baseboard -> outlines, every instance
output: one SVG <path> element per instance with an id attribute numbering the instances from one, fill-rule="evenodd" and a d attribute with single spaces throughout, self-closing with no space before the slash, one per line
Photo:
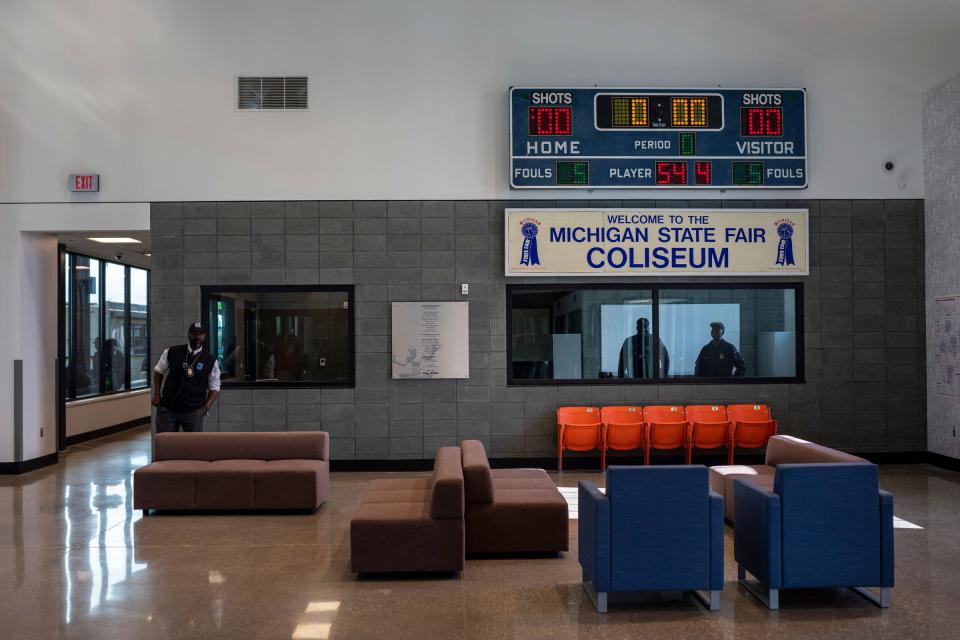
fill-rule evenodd
<path id="1" fill-rule="evenodd" d="M 331 460 L 330 465 L 331 472 L 428 471 L 433 469 L 434 459 L 377 460 Z M 557 457 L 491 457 L 489 461 L 491 468 L 537 468 L 553 471 L 557 470 Z M 592 456 L 576 455 L 578 456 L 565 455 L 563 460 L 564 470 L 571 471 L 600 471 L 600 457 L 598 453 Z M 681 465 L 685 463 L 684 453 L 662 452 L 654 452 L 651 457 L 651 463 L 659 465 Z M 618 455 L 607 457 L 607 465 L 643 465 L 643 456 L 627 455 Z M 694 455 L 693 464 L 702 464 L 708 466 L 726 464 L 726 455 Z M 742 456 L 738 455 L 736 460 L 737 464 L 763 464 L 763 455 L 748 454 Z"/>
<path id="2" fill-rule="evenodd" d="M 16 462 L 0 463 L 0 475 L 18 475 L 48 466 L 57 464 L 59 460 L 58 453 L 54 452 L 45 456 L 24 461 Z"/>
<path id="3" fill-rule="evenodd" d="M 67 437 L 65 445 L 70 446 L 117 433 L 135 427 L 149 424 L 151 419 L 149 415 L 145 417 L 106 427 L 92 431 Z"/>
<path id="4" fill-rule="evenodd" d="M 429 471 L 433 469 L 434 459 L 375 460 L 330 460 L 330 468 L 331 472 L 364 472 Z"/>
<path id="5" fill-rule="evenodd" d="M 960 460 L 949 456 L 932 452 L 926 452 L 926 462 L 932 465 L 940 467 L 951 471 L 960 472 Z"/>
<path id="6" fill-rule="evenodd" d="M 890 464 L 923 464 L 929 462 L 929 453 L 924 451 L 915 451 L 911 452 L 850 452 L 851 454 L 865 459 L 877 465 Z"/>
<path id="7" fill-rule="evenodd" d="M 408 459 L 404 460 L 331 460 L 331 471 L 342 472 L 365 471 L 369 472 L 410 471 L 430 471 L 433 467 L 433 459 Z M 960 460 L 930 452 L 859 452 L 854 454 L 878 465 L 893 464 L 929 464 L 953 471 L 960 471 Z M 557 471 L 557 459 L 553 457 L 494 458 L 489 459 L 491 468 L 540 468 L 552 471 Z M 564 471 L 588 471 L 599 472 L 600 460 L 599 454 L 590 455 L 564 456 Z M 657 465 L 684 464 L 684 453 L 654 452 L 650 461 Z M 723 465 L 727 463 L 725 454 L 695 454 L 692 463 L 708 466 Z M 624 465 L 643 465 L 643 456 L 629 455 L 619 455 L 607 457 L 607 466 Z M 735 464 L 763 464 L 764 454 L 738 454 L 735 458 Z"/>

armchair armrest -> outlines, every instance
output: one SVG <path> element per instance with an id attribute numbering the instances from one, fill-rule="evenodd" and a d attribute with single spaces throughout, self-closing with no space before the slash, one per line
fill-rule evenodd
<path id="1" fill-rule="evenodd" d="M 893 496 L 889 491 L 879 490 L 880 510 L 881 559 L 881 587 L 894 587 L 894 548 L 893 505 Z"/>
<path id="2" fill-rule="evenodd" d="M 711 490 L 709 492 L 710 510 L 710 590 L 722 590 L 724 581 L 724 506 L 723 497 Z"/>
<path id="3" fill-rule="evenodd" d="M 781 522 L 781 504 L 779 495 L 769 492 L 746 480 L 736 479 L 734 483 L 734 501 L 735 517 L 734 521 L 735 557 L 737 562 L 771 589 L 782 589 Z"/>
<path id="4" fill-rule="evenodd" d="M 610 507 L 609 498 L 599 491 L 594 483 L 581 480 L 578 484 L 578 535 L 579 561 L 582 567 L 584 580 L 590 581 L 597 592 L 605 592 L 610 590 L 611 557 L 610 552 Z"/>

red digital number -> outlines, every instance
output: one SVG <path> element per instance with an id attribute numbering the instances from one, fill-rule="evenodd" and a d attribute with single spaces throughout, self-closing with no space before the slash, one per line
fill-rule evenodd
<path id="1" fill-rule="evenodd" d="M 656 183 L 659 185 L 687 185 L 687 169 L 686 162 L 656 162 Z"/>
<path id="2" fill-rule="evenodd" d="M 783 136 L 782 108 L 776 107 L 750 107 L 741 109 L 741 136 Z"/>
<path id="3" fill-rule="evenodd" d="M 529 127 L 531 136 L 564 136 L 571 135 L 572 107 L 529 107 Z"/>
<path id="4" fill-rule="evenodd" d="M 708 185 L 712 184 L 712 163 L 709 161 L 699 161 L 695 163 L 695 183 L 698 185 Z"/>

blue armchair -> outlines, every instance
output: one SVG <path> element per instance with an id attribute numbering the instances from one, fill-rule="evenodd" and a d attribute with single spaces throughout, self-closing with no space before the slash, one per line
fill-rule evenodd
<path id="1" fill-rule="evenodd" d="M 723 501 L 719 495 L 710 491 L 707 467 L 686 465 L 645 467 L 611 466 L 606 471 L 607 494 L 602 494 L 591 481 L 579 482 L 579 556 L 584 587 L 599 612 L 606 612 L 608 592 L 620 592 L 692 590 L 711 610 L 719 609 L 719 594 L 723 586 Z M 709 599 L 700 594 L 699 590 L 709 591 Z"/>
<path id="2" fill-rule="evenodd" d="M 893 496 L 879 489 L 877 466 L 869 463 L 810 464 L 782 464 L 777 466 L 773 491 L 768 491 L 746 480 L 734 480 L 735 529 L 734 533 L 735 555 L 740 583 L 773 610 L 779 608 L 779 590 L 793 588 L 851 588 L 881 607 L 890 606 L 890 589 L 894 586 Z M 763 589 L 746 580 L 747 572 L 757 578 Z M 865 587 L 880 587 L 879 596 Z"/>

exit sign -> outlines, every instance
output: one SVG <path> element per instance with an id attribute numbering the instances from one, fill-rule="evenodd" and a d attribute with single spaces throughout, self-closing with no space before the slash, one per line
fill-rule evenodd
<path id="1" fill-rule="evenodd" d="M 68 189 L 72 192 L 98 192 L 100 181 L 99 174 L 70 174 L 68 181 Z"/>

